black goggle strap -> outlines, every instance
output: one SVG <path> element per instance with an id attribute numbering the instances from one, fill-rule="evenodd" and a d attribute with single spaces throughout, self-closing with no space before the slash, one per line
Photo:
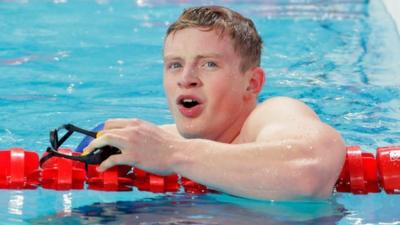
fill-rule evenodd
<path id="1" fill-rule="evenodd" d="M 72 132 L 76 132 L 84 134 L 91 137 L 96 138 L 97 134 L 97 132 L 95 132 L 83 129 L 75 126 L 71 124 L 66 124 L 50 132 L 50 142 L 53 148 L 54 149 L 56 150 L 74 133 Z M 66 129 L 68 132 L 59 139 L 58 138 L 58 131 L 61 129 Z"/>
<path id="2" fill-rule="evenodd" d="M 46 151 L 47 153 L 47 155 L 46 155 L 40 159 L 40 167 L 48 160 L 53 157 L 59 157 L 81 162 L 85 163 L 85 168 L 87 172 L 88 170 L 88 164 L 93 164 L 92 160 L 93 161 L 94 161 L 91 156 L 92 155 L 80 156 L 76 156 L 64 154 L 57 151 L 49 147 L 48 147 Z"/>
<path id="3" fill-rule="evenodd" d="M 86 130 L 78 127 L 71 124 L 66 124 L 61 127 L 69 131 L 81 133 L 91 137 L 96 138 L 97 134 L 97 132 Z"/>
<path id="4" fill-rule="evenodd" d="M 50 132 L 50 143 L 52 147 L 52 148 L 57 150 L 73 133 L 73 131 L 69 131 L 64 135 L 63 135 L 61 139 L 58 139 L 58 130 L 60 129 L 56 129 Z"/>
<path id="5" fill-rule="evenodd" d="M 89 131 L 75 126 L 71 124 L 66 124 L 50 132 L 50 143 L 52 147 L 48 147 L 46 151 L 48 154 L 40 159 L 40 165 L 42 168 L 42 164 L 52 157 L 61 157 L 73 160 L 80 161 L 85 163 L 86 171 L 88 168 L 88 161 L 92 161 L 90 157 L 91 156 L 76 156 L 64 154 L 57 151 L 58 148 L 75 132 L 81 133 L 91 137 L 96 138 L 97 134 L 97 132 Z M 60 138 L 62 139 L 58 139 L 58 130 L 60 130 L 61 129 L 66 129 L 67 133 Z"/>

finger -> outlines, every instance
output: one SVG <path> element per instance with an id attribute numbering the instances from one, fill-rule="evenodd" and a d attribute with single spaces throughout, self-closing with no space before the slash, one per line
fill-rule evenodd
<path id="1" fill-rule="evenodd" d="M 103 161 L 96 169 L 98 172 L 103 172 L 116 165 L 128 165 L 133 163 L 129 163 L 129 159 L 124 155 L 120 154 L 116 155 L 114 155 L 110 156 L 107 160 Z"/>
<path id="2" fill-rule="evenodd" d="M 96 139 L 89 144 L 83 151 L 82 154 L 83 156 L 88 154 L 95 149 L 103 146 L 104 145 L 100 146 L 102 142 L 98 143 L 100 138 L 105 135 L 107 134 L 106 138 L 105 136 L 106 142 L 109 138 L 110 139 L 115 141 L 115 137 L 117 139 L 120 139 L 120 141 L 116 140 L 116 141 L 120 142 L 118 146 L 124 147 L 122 146 L 121 145 L 122 141 L 124 141 L 126 136 L 126 131 L 123 129 L 113 129 L 111 130 L 105 130 L 97 132 Z M 119 148 L 119 147 L 112 145 L 112 146 Z M 112 144 L 105 144 L 107 145 L 111 145 Z"/>
<path id="3" fill-rule="evenodd" d="M 105 122 L 104 126 L 104 130 L 114 129 L 123 128 L 129 126 L 136 126 L 142 123 L 142 121 L 138 119 L 134 118 L 135 119 L 110 119 Z"/>
<path id="4" fill-rule="evenodd" d="M 123 149 L 125 145 L 126 141 L 126 140 L 122 135 L 114 134 L 116 133 L 103 132 L 102 136 L 92 141 L 83 151 L 82 155 L 86 155 L 91 152 L 95 149 L 103 147 L 109 145 L 107 146 L 112 146 L 117 148 L 119 149 Z"/>

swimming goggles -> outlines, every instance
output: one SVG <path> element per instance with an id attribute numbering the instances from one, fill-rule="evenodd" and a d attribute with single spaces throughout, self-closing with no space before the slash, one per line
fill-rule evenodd
<path id="1" fill-rule="evenodd" d="M 110 146 L 106 146 L 99 148 L 95 149 L 87 154 L 83 154 L 79 156 L 65 154 L 58 151 L 59 147 L 75 132 L 83 134 L 95 138 L 98 136 L 98 132 L 91 131 L 80 128 L 75 126 L 71 124 L 65 124 L 58 128 L 50 131 L 50 142 L 51 146 L 46 149 L 47 154 L 40 159 L 40 167 L 48 160 L 53 157 L 60 157 L 73 160 L 78 161 L 85 163 L 86 171 L 89 164 L 99 164 L 105 160 L 110 156 L 116 154 L 121 154 L 121 151 L 117 148 Z M 59 140 L 59 131 L 64 129 L 67 131 Z"/>

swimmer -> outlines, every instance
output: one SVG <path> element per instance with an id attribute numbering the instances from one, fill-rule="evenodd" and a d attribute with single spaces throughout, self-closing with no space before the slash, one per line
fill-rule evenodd
<path id="1" fill-rule="evenodd" d="M 97 169 L 102 172 L 115 165 L 131 165 L 147 171 L 161 175 L 176 173 L 216 190 L 245 198 L 285 200 L 304 198 L 326 198 L 330 196 L 345 159 L 345 144 L 340 134 L 330 126 L 320 120 L 313 110 L 300 101 L 287 97 L 274 97 L 257 104 L 257 98 L 264 85 L 266 75 L 260 64 L 262 41 L 252 21 L 227 8 L 216 6 L 203 6 L 186 9 L 180 16 L 176 22 L 170 25 L 166 33 L 163 52 L 164 62 L 164 87 L 170 110 L 175 120 L 175 124 L 157 126 L 149 122 L 138 119 L 111 119 L 106 122 L 100 137 L 91 142 L 85 150 L 86 153 L 107 145 L 117 147 L 122 153 L 108 158 Z"/>

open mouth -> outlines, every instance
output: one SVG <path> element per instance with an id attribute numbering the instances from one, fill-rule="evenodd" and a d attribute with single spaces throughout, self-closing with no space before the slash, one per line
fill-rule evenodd
<path id="1" fill-rule="evenodd" d="M 177 102 L 178 108 L 181 114 L 186 117 L 193 118 L 199 116 L 202 112 L 204 108 L 203 103 L 200 99 L 195 96 L 189 95 L 180 95 L 182 96 L 178 97 Z"/>
<path id="2" fill-rule="evenodd" d="M 198 105 L 200 103 L 197 100 L 193 99 L 181 99 L 179 103 L 181 105 L 184 107 L 190 109 L 188 108 L 192 108 Z"/>

